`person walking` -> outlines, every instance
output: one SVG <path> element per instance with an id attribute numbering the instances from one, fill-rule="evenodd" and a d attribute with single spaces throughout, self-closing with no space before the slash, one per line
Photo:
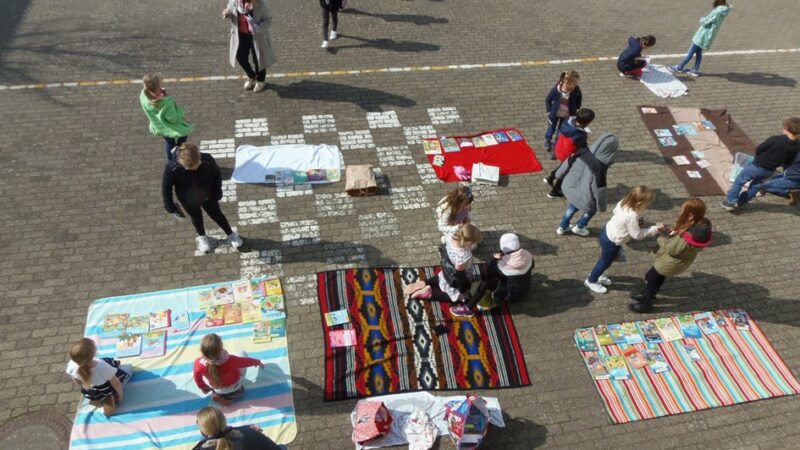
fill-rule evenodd
<path id="1" fill-rule="evenodd" d="M 327 48 L 329 45 L 329 40 L 333 40 L 337 39 L 338 17 L 338 11 L 343 8 L 342 0 L 318 0 L 322 9 L 322 30 L 323 40 L 321 48 Z M 331 30 L 328 34 L 329 23 L 331 26 Z"/>
<path id="2" fill-rule="evenodd" d="M 669 66 L 668 69 L 673 72 L 683 72 L 685 67 L 694 56 L 695 60 L 694 67 L 685 72 L 694 77 L 700 76 L 700 68 L 702 61 L 703 52 L 709 49 L 715 38 L 725 18 L 730 12 L 731 7 L 728 5 L 726 0 L 713 0 L 712 11 L 707 15 L 700 19 L 700 26 L 692 39 L 692 43 L 684 59 L 678 64 L 673 66 Z"/>
<path id="3" fill-rule="evenodd" d="M 162 137 L 165 141 L 165 151 L 167 160 L 173 159 L 173 149 L 187 140 L 188 136 L 193 130 L 193 126 L 185 119 L 183 109 L 177 106 L 173 98 L 168 96 L 159 76 L 154 74 L 148 74 L 143 77 L 143 88 L 140 94 L 140 104 L 149 122 L 149 129 L 152 134 Z"/>
<path id="4" fill-rule="evenodd" d="M 244 85 L 244 90 L 252 90 L 257 93 L 266 89 L 266 69 L 276 63 L 277 59 L 271 35 L 271 28 L 272 16 L 267 4 L 267 0 L 228 0 L 227 8 L 222 11 L 223 19 L 228 19 L 231 23 L 229 52 L 231 66 L 235 67 L 237 61 L 246 74 L 247 80 Z M 254 66 L 249 62 L 252 55 Z"/>
<path id="5" fill-rule="evenodd" d="M 201 153 L 195 145 L 187 143 L 180 146 L 177 152 L 176 159 L 167 163 L 164 170 L 162 185 L 162 191 L 164 207 L 168 213 L 179 219 L 185 217 L 184 212 L 189 215 L 197 234 L 197 250 L 202 253 L 210 252 L 210 243 L 205 231 L 202 214 L 203 210 L 220 226 L 227 236 L 232 246 L 237 250 L 243 243 L 238 234 L 232 230 L 227 219 L 220 209 L 219 202 L 222 198 L 222 183 L 220 170 L 212 156 L 207 154 Z M 173 198 L 173 189 L 180 203 L 181 208 L 176 205 Z"/>

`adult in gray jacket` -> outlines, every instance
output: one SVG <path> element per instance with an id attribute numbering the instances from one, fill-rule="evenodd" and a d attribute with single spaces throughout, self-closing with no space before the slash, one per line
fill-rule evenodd
<path id="1" fill-rule="evenodd" d="M 568 202 L 567 208 L 556 233 L 562 236 L 568 229 L 581 236 L 588 236 L 589 232 L 586 227 L 591 218 L 599 211 L 607 211 L 607 184 L 606 179 L 607 171 L 619 146 L 617 137 L 610 133 L 605 133 L 588 149 L 584 148 L 580 149 L 560 166 L 556 173 L 556 179 L 564 179 L 561 188 Z M 574 226 L 570 225 L 571 218 L 580 210 L 585 212 Z"/>
<path id="2" fill-rule="evenodd" d="M 266 89 L 265 77 L 267 68 L 271 66 L 277 61 L 271 36 L 271 25 L 272 17 L 267 4 L 267 0 L 228 0 L 227 6 L 222 13 L 223 18 L 231 21 L 229 53 L 231 66 L 235 67 L 237 60 L 249 79 L 244 84 L 245 89 L 260 92 Z M 251 54 L 253 58 L 255 67 L 251 65 L 250 60 Z"/>

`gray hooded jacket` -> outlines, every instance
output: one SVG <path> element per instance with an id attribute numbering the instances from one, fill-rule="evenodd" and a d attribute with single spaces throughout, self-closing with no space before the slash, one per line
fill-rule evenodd
<path id="1" fill-rule="evenodd" d="M 583 211 L 607 211 L 607 192 L 606 173 L 613 160 L 613 157 L 619 146 L 618 138 L 612 133 L 605 133 L 588 149 L 581 149 L 561 164 L 556 173 L 556 179 L 563 179 L 562 190 L 568 202 Z"/>

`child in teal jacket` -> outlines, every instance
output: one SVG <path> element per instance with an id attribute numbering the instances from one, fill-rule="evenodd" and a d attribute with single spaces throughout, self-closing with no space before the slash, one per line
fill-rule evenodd
<path id="1" fill-rule="evenodd" d="M 695 77 L 700 75 L 700 67 L 702 60 L 703 51 L 709 49 L 725 18 L 729 14 L 731 7 L 728 5 L 726 0 L 713 0 L 713 10 L 707 15 L 700 19 L 700 27 L 693 37 L 691 46 L 686 56 L 680 64 L 668 68 L 674 72 L 682 72 L 693 56 L 695 57 L 695 63 L 694 67 L 685 73 Z"/>
<path id="2" fill-rule="evenodd" d="M 149 74 L 143 78 L 144 87 L 140 94 L 140 103 L 149 121 L 149 129 L 152 134 L 163 137 L 165 141 L 165 149 L 167 160 L 174 159 L 172 149 L 187 141 L 188 135 L 193 131 L 193 126 L 185 120 L 183 109 L 177 106 L 173 98 L 167 95 L 166 91 L 161 85 L 160 76 Z"/>

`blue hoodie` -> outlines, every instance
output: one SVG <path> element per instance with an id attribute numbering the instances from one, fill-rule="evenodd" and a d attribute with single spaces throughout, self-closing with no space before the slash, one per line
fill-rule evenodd
<path id="1" fill-rule="evenodd" d="M 641 55 L 643 49 L 639 37 L 629 37 L 628 43 L 628 47 L 623 50 L 620 55 L 617 62 L 617 67 L 620 72 L 626 72 L 644 67 L 645 66 L 645 62 L 641 60 L 637 60 Z"/>

